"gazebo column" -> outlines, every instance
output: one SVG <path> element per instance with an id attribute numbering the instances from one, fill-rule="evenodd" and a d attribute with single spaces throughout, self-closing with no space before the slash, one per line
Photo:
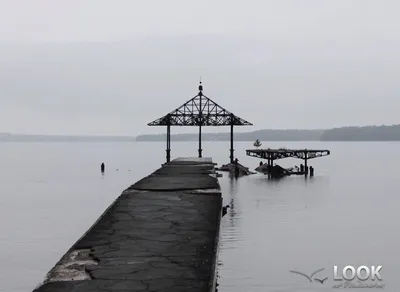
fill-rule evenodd
<path id="1" fill-rule="evenodd" d="M 203 88 L 201 80 L 199 86 L 199 91 L 198 95 L 199 99 L 199 114 L 197 120 L 199 127 L 199 140 L 198 157 L 200 158 L 202 157 L 202 153 L 201 140 L 202 140 L 201 133 L 203 122 L 203 111 L 202 100 L 203 94 L 202 92 Z"/>
<path id="2" fill-rule="evenodd" d="M 167 125 L 167 140 L 166 157 L 166 162 L 169 163 L 170 161 L 170 157 L 171 159 L 170 155 L 171 147 L 170 149 L 171 144 L 170 146 L 171 139 L 170 134 L 170 125 Z"/>
<path id="3" fill-rule="evenodd" d="M 234 163 L 234 154 L 233 137 L 233 123 L 231 123 L 230 128 L 231 126 L 230 137 L 230 163 Z"/>
<path id="4" fill-rule="evenodd" d="M 202 141 L 201 132 L 202 128 L 200 124 L 199 129 L 199 144 L 198 153 L 198 157 L 201 158 L 202 156 L 202 147 L 201 143 Z"/>

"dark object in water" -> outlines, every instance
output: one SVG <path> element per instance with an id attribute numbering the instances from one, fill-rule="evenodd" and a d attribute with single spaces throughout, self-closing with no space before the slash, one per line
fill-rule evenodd
<path id="1" fill-rule="evenodd" d="M 227 205 L 225 206 L 223 206 L 222 211 L 222 217 L 226 215 L 227 213 L 227 209 L 231 206 Z"/>
<path id="2" fill-rule="evenodd" d="M 216 170 L 221 171 L 228 171 L 232 174 L 235 175 L 235 173 L 239 172 L 238 174 L 239 176 L 243 176 L 252 174 L 256 174 L 255 173 L 250 171 L 249 168 L 248 168 L 244 166 L 239 163 L 235 164 L 235 160 L 233 164 L 231 164 L 231 163 L 220 166 L 222 167 L 216 168 Z"/>
<path id="3" fill-rule="evenodd" d="M 239 176 L 249 175 L 251 174 L 255 174 L 255 172 L 251 172 L 248 167 L 243 166 L 243 165 L 238 162 L 239 160 L 236 158 L 233 162 L 233 163 L 224 164 L 220 167 L 218 167 L 214 170 L 223 171 L 228 171 L 232 174 L 235 175 L 238 173 Z"/>
<path id="4" fill-rule="evenodd" d="M 283 177 L 289 174 L 289 171 L 285 169 L 278 165 L 275 165 L 270 167 L 270 173 L 272 178 L 278 178 Z"/>
<path id="5" fill-rule="evenodd" d="M 105 165 L 103 162 L 101 165 L 101 172 L 104 173 L 105 171 Z"/>
<path id="6" fill-rule="evenodd" d="M 292 174 L 293 168 L 287 169 L 284 168 L 278 165 L 270 166 L 268 164 L 265 164 L 261 165 L 255 169 L 257 171 L 266 174 L 271 174 L 269 175 L 273 178 L 279 178 Z"/>
<path id="7" fill-rule="evenodd" d="M 305 175 L 304 166 L 303 167 L 303 171 L 300 171 L 300 168 L 296 166 L 294 167 L 286 168 L 282 168 L 282 167 L 278 165 L 272 166 L 268 166 L 267 162 L 266 164 L 261 165 L 254 169 L 257 170 L 255 171 L 265 174 L 269 174 L 273 178 L 279 178 L 284 176 L 297 175 Z M 311 166 L 310 168 L 310 173 L 311 171 Z M 312 173 L 314 170 L 313 168 Z"/>

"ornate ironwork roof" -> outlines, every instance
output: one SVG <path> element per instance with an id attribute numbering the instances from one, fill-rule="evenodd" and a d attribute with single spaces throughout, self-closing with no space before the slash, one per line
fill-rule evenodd
<path id="1" fill-rule="evenodd" d="M 225 109 L 203 94 L 203 90 L 202 83 L 200 82 L 198 95 L 197 95 L 178 108 L 166 115 L 148 124 L 148 126 L 225 126 L 233 125 L 238 126 L 249 126 L 253 124 L 237 116 Z"/>
<path id="2" fill-rule="evenodd" d="M 272 149 L 250 149 L 246 150 L 246 154 L 249 156 L 265 159 L 271 158 L 275 160 L 279 159 L 288 158 L 311 159 L 330 155 L 330 150 L 326 150 L 298 149 L 287 149 L 283 148 L 279 149 Z"/>

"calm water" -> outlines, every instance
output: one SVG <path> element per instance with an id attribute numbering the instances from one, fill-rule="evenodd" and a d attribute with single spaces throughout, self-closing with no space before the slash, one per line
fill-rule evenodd
<path id="1" fill-rule="evenodd" d="M 225 203 L 232 207 L 222 221 L 219 275 L 220 292 L 311 291 L 339 291 L 332 288 L 332 265 L 383 265 L 382 274 L 387 291 L 398 291 L 400 280 L 397 276 L 400 239 L 398 232 L 400 197 L 398 178 L 399 152 L 399 143 L 303 143 L 275 142 L 263 146 L 274 147 L 326 148 L 332 151 L 332 156 L 310 160 L 316 171 L 314 178 L 292 177 L 272 182 L 261 174 L 232 180 L 225 175 L 220 180 Z M 0 143 L 0 158 L 0 259 L 1 263 L 0 291 L 11 292 L 31 291 L 72 244 L 81 236 L 124 189 L 160 166 L 165 158 L 165 143 Z M 228 162 L 229 142 L 204 143 L 204 156 L 211 156 L 219 164 Z M 198 144 L 189 142 L 182 143 L 172 142 L 172 156 L 196 156 Z M 245 148 L 253 148 L 251 142 L 239 142 L 234 146 L 240 162 L 252 168 L 258 166 L 259 160 L 245 156 Z M 329 278 L 324 284 L 310 282 L 304 277 L 290 273 L 289 270 L 298 270 L 309 274 L 320 268 L 327 268 L 317 276 Z M 282 166 L 292 166 L 300 161 L 290 159 L 279 162 Z M 106 163 L 106 173 L 103 177 L 98 170 L 102 161 Z M 371 291 L 375 289 L 355 289 L 359 291 Z"/>

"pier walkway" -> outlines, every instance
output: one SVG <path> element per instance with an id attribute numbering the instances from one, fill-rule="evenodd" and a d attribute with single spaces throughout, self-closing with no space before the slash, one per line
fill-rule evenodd
<path id="1" fill-rule="evenodd" d="M 220 188 L 217 178 L 210 175 L 215 172 L 211 158 L 180 158 L 163 165 L 162 167 L 125 190 L 90 229 L 77 241 L 48 274 L 44 282 L 33 292 L 140 292 L 167 292 L 179 292 L 183 291 L 200 292 L 210 292 L 215 290 L 219 232 L 222 206 L 222 200 Z"/>

